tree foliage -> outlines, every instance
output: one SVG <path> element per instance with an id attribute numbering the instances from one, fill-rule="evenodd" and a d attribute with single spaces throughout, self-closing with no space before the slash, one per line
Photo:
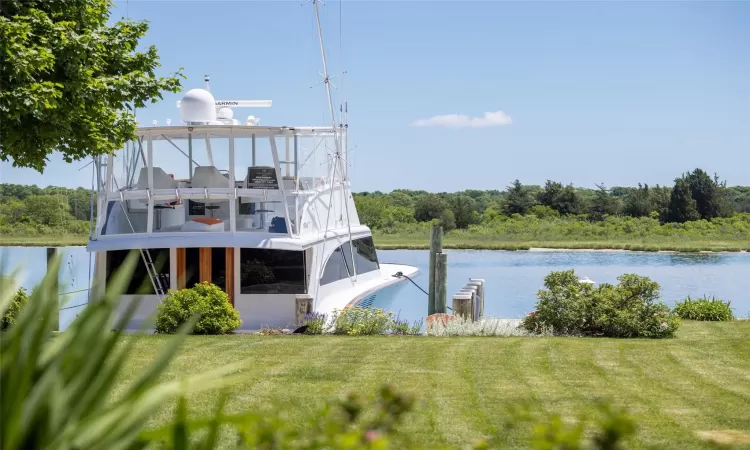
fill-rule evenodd
<path id="1" fill-rule="evenodd" d="M 179 92 L 181 71 L 166 77 L 158 77 L 155 72 L 160 65 L 156 49 L 153 45 L 143 52 L 136 51 L 139 41 L 149 29 L 145 21 L 119 21 L 111 26 L 107 25 L 113 0 L 5 0 L 0 3 L 0 115 L 0 160 L 12 160 L 14 167 L 31 167 L 42 173 L 51 153 L 59 151 L 67 163 L 94 155 L 108 154 L 119 148 L 134 135 L 136 127 L 135 116 L 127 108 L 128 104 L 138 108 L 162 98 L 162 91 Z"/>
<path id="2" fill-rule="evenodd" d="M 458 195 L 450 199 L 450 208 L 453 213 L 455 221 L 455 226 L 458 228 L 467 228 L 468 226 L 479 222 L 479 217 L 476 211 L 476 202 L 470 197 L 466 195 Z"/>
<path id="3" fill-rule="evenodd" d="M 441 198 L 433 194 L 428 194 L 419 197 L 415 204 L 415 217 L 418 222 L 426 222 L 441 218 L 444 212 L 447 208 L 447 206 Z"/>
<path id="4" fill-rule="evenodd" d="M 558 182 L 547 180 L 544 189 L 538 194 L 537 198 L 540 204 L 547 206 L 565 215 L 574 214 L 581 214 L 583 211 L 583 200 L 581 196 L 575 189 L 572 184 L 565 186 Z"/>
<path id="5" fill-rule="evenodd" d="M 709 220 L 718 223 L 717 219 L 741 212 L 750 212 L 750 187 L 727 187 L 715 177 L 710 186 L 703 176 L 695 176 L 695 170 L 691 177 L 681 176 L 675 183 L 678 188 L 639 184 L 635 187 L 613 187 L 608 189 L 598 184 L 594 190 L 550 181 L 543 187 L 522 184 L 518 179 L 505 190 L 468 190 L 452 193 L 431 193 L 421 190 L 398 189 L 390 193 L 366 192 L 354 194 L 360 222 L 385 233 L 406 233 L 416 230 L 432 221 L 439 221 L 446 231 L 476 227 L 499 230 L 513 234 L 522 233 L 539 227 L 534 218 L 557 224 L 555 233 L 567 230 L 558 237 L 564 240 L 574 236 L 603 233 L 606 239 L 615 234 L 647 233 L 644 228 L 668 222 L 689 223 L 701 217 L 689 180 L 700 180 L 694 186 L 708 186 L 702 192 L 714 192 L 713 196 L 695 194 L 700 198 L 710 198 L 717 216 Z M 91 190 L 84 188 L 71 189 L 49 186 L 44 188 L 33 185 L 0 184 L 0 234 L 31 235 L 66 233 L 89 234 Z M 736 224 L 738 236 L 746 234 L 742 220 L 732 221 L 731 230 Z M 598 222 L 607 219 L 602 229 L 593 229 L 582 222 Z M 516 231 L 510 219 L 525 224 Z M 629 217 L 652 220 L 638 221 L 619 220 Z M 552 230 L 536 231 L 548 237 Z M 530 235 L 527 239 L 534 239 L 539 236 Z M 713 225 L 709 232 L 716 234 Z"/>
<path id="6" fill-rule="evenodd" d="M 517 178 L 511 185 L 507 187 L 507 194 L 505 204 L 505 211 L 508 215 L 517 214 L 527 214 L 534 205 L 534 199 L 530 191 L 526 186 L 522 185 Z"/>
<path id="7" fill-rule="evenodd" d="M 55 187 L 40 188 L 36 186 L 30 186 L 6 184 L 0 184 L 0 234 L 30 235 L 71 233 L 76 234 L 87 234 L 89 230 L 89 224 L 91 191 L 83 188 L 71 189 Z"/>
<path id="8" fill-rule="evenodd" d="M 591 207 L 589 213 L 590 220 L 599 221 L 604 220 L 607 216 L 616 215 L 620 208 L 620 203 L 618 198 L 611 195 L 604 185 L 597 185 L 598 190 L 596 191 L 596 195 L 592 201 Z"/>
<path id="9" fill-rule="evenodd" d="M 683 178 L 678 178 L 672 191 L 669 204 L 667 221 L 681 223 L 700 219 L 700 214 L 697 208 L 697 203 L 691 194 L 691 188 L 689 182 Z"/>
<path id="10" fill-rule="evenodd" d="M 650 215 L 653 210 L 653 199 L 652 199 L 648 184 L 643 185 L 638 182 L 638 187 L 628 194 L 624 205 L 623 212 L 627 215 L 633 217 L 645 217 Z"/>

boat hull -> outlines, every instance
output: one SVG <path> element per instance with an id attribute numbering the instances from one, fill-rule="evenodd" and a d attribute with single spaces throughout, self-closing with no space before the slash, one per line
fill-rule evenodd
<path id="1" fill-rule="evenodd" d="M 391 308 L 396 298 L 401 291 L 403 291 L 408 283 L 409 282 L 405 280 L 396 284 L 385 287 L 363 298 L 354 305 L 365 308 L 377 308 L 387 310 Z"/>

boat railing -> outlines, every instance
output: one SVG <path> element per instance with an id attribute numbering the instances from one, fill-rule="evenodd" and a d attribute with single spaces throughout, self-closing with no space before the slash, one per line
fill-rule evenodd
<path id="1" fill-rule="evenodd" d="M 94 238 L 107 238 L 131 234 L 159 235 L 213 232 L 246 233 L 264 233 L 294 237 L 325 231 L 342 213 L 342 195 L 331 188 L 346 183 L 340 169 L 336 170 L 331 152 L 336 146 L 330 141 L 336 137 L 327 131 L 283 128 L 217 127 L 179 127 L 142 130 L 138 138 L 97 164 L 99 193 L 99 217 Z M 337 203 L 328 198 L 310 202 L 315 197 L 340 196 Z M 327 212 L 329 207 L 336 210 L 335 214 Z"/>
<path id="2" fill-rule="evenodd" d="M 308 183 L 299 183 L 299 188 L 308 187 L 314 182 L 315 189 L 296 189 L 292 186 L 282 194 L 280 190 L 251 189 L 238 187 L 232 188 L 200 188 L 182 187 L 171 189 L 138 189 L 130 186 L 114 192 L 99 193 L 104 213 L 98 227 L 97 238 L 110 238 L 125 235 L 161 235 L 210 232 L 259 233 L 279 234 L 296 237 L 319 232 L 319 220 L 326 220 L 328 200 L 313 201 L 317 196 L 326 195 L 331 189 L 331 184 L 324 181 L 316 182 L 308 179 Z M 320 210 L 312 214 L 308 211 L 313 203 L 319 203 Z M 317 214 L 317 221 L 311 218 Z"/>

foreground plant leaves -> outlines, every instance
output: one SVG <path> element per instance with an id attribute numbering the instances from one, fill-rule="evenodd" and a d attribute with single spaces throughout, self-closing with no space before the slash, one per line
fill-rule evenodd
<path id="1" fill-rule="evenodd" d="M 138 437 L 151 416 L 167 402 L 185 392 L 217 388 L 235 381 L 229 374 L 238 372 L 241 363 L 169 382 L 157 383 L 197 319 L 193 318 L 171 338 L 155 359 L 131 384 L 126 392 L 113 398 L 115 384 L 132 350 L 134 340 L 121 342 L 122 330 L 137 308 L 138 301 L 132 303 L 113 330 L 112 319 L 120 294 L 135 266 L 138 256 L 135 251 L 118 270 L 102 298 L 94 298 L 64 333 L 55 334 L 53 330 L 57 313 L 57 276 L 60 263 L 59 257 L 54 259 L 45 277 L 19 315 L 15 324 L 0 337 L 0 416 L 0 449 L 68 449 L 72 448 L 107 449 L 144 448 L 147 442 Z M 0 299 L 0 314 L 7 309 L 12 291 L 3 284 Z"/>

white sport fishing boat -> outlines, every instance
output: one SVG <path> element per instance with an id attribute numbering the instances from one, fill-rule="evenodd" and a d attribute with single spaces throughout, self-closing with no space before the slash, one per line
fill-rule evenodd
<path id="1" fill-rule="evenodd" d="M 86 250 L 95 253 L 95 279 L 102 288 L 131 250 L 140 250 L 139 264 L 121 299 L 118 315 L 124 312 L 129 302 L 140 296 L 141 302 L 128 329 L 150 328 L 157 306 L 170 290 L 179 290 L 207 280 L 223 288 L 242 319 L 241 329 L 256 330 L 265 327 L 294 328 L 298 323 L 298 304 L 309 304 L 310 311 L 326 314 L 355 305 L 388 308 L 396 291 L 419 272 L 415 266 L 379 263 L 370 228 L 360 223 L 351 190 L 346 149 L 347 129 L 345 113 L 336 126 L 321 35 L 324 74 L 332 123 L 331 127 L 259 126 L 259 120 L 252 115 L 243 123 L 234 118 L 236 108 L 271 107 L 271 101 L 215 100 L 206 77 L 204 89 L 190 89 L 178 103 L 182 124 L 138 128 L 136 138 L 115 154 L 94 159 L 97 190 L 97 220 Z"/>

